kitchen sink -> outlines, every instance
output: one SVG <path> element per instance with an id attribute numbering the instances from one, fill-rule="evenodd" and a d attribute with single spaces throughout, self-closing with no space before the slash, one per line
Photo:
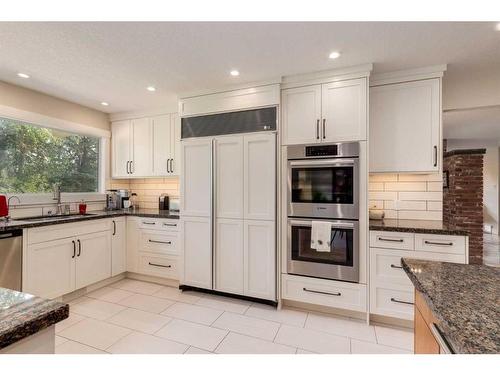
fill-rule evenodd
<path id="1" fill-rule="evenodd" d="M 91 216 L 96 214 L 86 213 L 84 214 L 75 214 L 57 215 L 37 216 L 21 218 L 16 219 L 22 221 L 31 221 L 33 222 L 40 221 L 55 220 L 69 218 L 87 216 Z"/>

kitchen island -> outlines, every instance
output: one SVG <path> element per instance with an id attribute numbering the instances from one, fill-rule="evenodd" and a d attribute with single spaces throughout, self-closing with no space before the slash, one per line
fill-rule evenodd
<path id="1" fill-rule="evenodd" d="M 54 353 L 55 324 L 65 319 L 69 316 L 69 306 L 62 303 L 37 297 L 30 294 L 15 291 L 8 289 L 0 288 L 0 354 L 47 354 Z"/>
<path id="2" fill-rule="evenodd" d="M 460 354 L 500 354 L 500 268 L 491 267 L 482 265 L 472 265 L 420 260 L 403 258 L 402 263 L 403 268 L 415 287 L 415 353 L 445 353 L 449 352 Z"/>

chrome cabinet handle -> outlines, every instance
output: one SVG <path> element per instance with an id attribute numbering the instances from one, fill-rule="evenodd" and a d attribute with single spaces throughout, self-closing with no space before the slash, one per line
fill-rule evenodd
<path id="1" fill-rule="evenodd" d="M 73 253 L 72 258 L 75 258 L 76 254 L 76 244 L 74 240 L 72 240 L 73 248 Z"/>
<path id="2" fill-rule="evenodd" d="M 379 242 L 380 241 L 393 242 L 397 242 L 401 243 L 405 241 L 402 239 L 394 239 L 388 238 L 378 237 Z"/>
<path id="3" fill-rule="evenodd" d="M 152 243 L 168 244 L 169 244 L 169 245 L 173 243 L 170 241 L 163 241 L 153 240 L 149 239 L 148 241 Z"/>
<path id="4" fill-rule="evenodd" d="M 167 268 L 171 268 L 173 266 L 169 265 L 165 265 L 157 264 L 149 262 L 148 263 L 149 265 L 159 267 Z"/>
<path id="5" fill-rule="evenodd" d="M 425 240 L 424 243 L 430 245 L 447 246 L 452 246 L 453 244 L 453 242 L 442 243 L 438 242 L 429 241 Z"/>
<path id="6" fill-rule="evenodd" d="M 177 224 L 175 224 L 163 223 L 164 226 L 175 227 L 177 227 Z"/>
<path id="7" fill-rule="evenodd" d="M 81 254 L 81 249 L 82 249 L 81 245 L 81 241 L 79 239 L 77 240 L 78 244 L 78 252 L 77 256 L 79 257 Z"/>
<path id="8" fill-rule="evenodd" d="M 401 266 L 399 266 L 392 264 L 389 266 L 392 268 L 399 269 L 403 269 L 403 267 Z"/>
<path id="9" fill-rule="evenodd" d="M 434 167 L 438 166 L 437 165 L 438 157 L 437 149 L 437 147 L 435 144 L 434 149 Z"/>
<path id="10" fill-rule="evenodd" d="M 133 174 L 134 172 L 133 161 L 130 161 L 130 170 L 131 172 L 129 173 Z"/>
<path id="11" fill-rule="evenodd" d="M 166 163 L 167 169 L 167 173 L 171 173 L 169 168 L 170 164 L 170 159 L 167 159 Z"/>
<path id="12" fill-rule="evenodd" d="M 174 161 L 174 160 L 172 157 L 171 161 L 170 166 L 171 173 L 174 173 L 174 164 L 175 166 Z"/>
<path id="13" fill-rule="evenodd" d="M 320 121 L 321 120 L 317 119 L 316 128 L 316 139 L 318 140 L 320 139 L 319 132 L 319 125 Z"/>
<path id="14" fill-rule="evenodd" d="M 129 174 L 129 161 L 127 161 L 126 164 L 126 173 Z"/>
<path id="15" fill-rule="evenodd" d="M 325 123 L 326 125 L 326 119 L 323 119 L 323 139 L 326 139 L 326 128 Z"/>
<path id="16" fill-rule="evenodd" d="M 303 286 L 303 291 L 305 291 L 307 292 L 321 294 L 335 296 L 341 296 L 341 293 L 331 293 L 327 292 L 319 291 L 308 289 L 304 287 Z"/>
<path id="17" fill-rule="evenodd" d="M 400 300 L 393 298 L 389 299 L 391 300 L 391 302 L 399 303 L 401 304 L 414 305 L 414 303 Z"/>
<path id="18" fill-rule="evenodd" d="M 154 225 L 157 223 L 153 222 L 149 222 L 143 221 L 142 224 L 150 225 Z"/>
<path id="19" fill-rule="evenodd" d="M 112 223 L 113 221 L 113 231 L 112 235 L 115 236 L 116 232 L 116 223 L 113 219 Z"/>

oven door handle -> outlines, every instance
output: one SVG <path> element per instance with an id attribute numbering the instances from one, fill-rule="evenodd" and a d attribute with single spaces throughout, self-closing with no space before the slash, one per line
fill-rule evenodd
<path id="1" fill-rule="evenodd" d="M 322 159 L 318 160 L 299 160 L 293 161 L 295 160 L 289 161 L 290 167 L 324 167 L 325 165 L 332 166 L 354 166 L 357 162 L 357 160 L 353 159 Z"/>
<path id="2" fill-rule="evenodd" d="M 355 223 L 349 222 L 336 222 L 332 221 L 331 224 L 332 229 L 336 229 L 355 228 Z M 298 220 L 289 220 L 289 222 L 288 222 L 290 226 L 294 226 L 298 225 L 312 227 L 312 221 Z M 317 221 L 323 221 L 321 220 L 314 220 Z"/>

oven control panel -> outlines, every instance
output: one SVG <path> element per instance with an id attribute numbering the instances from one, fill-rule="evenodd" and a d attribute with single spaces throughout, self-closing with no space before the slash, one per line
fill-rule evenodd
<path id="1" fill-rule="evenodd" d="M 307 157 L 322 156 L 337 156 L 338 154 L 338 146 L 335 144 L 331 145 L 309 146 L 305 146 L 305 156 Z"/>

